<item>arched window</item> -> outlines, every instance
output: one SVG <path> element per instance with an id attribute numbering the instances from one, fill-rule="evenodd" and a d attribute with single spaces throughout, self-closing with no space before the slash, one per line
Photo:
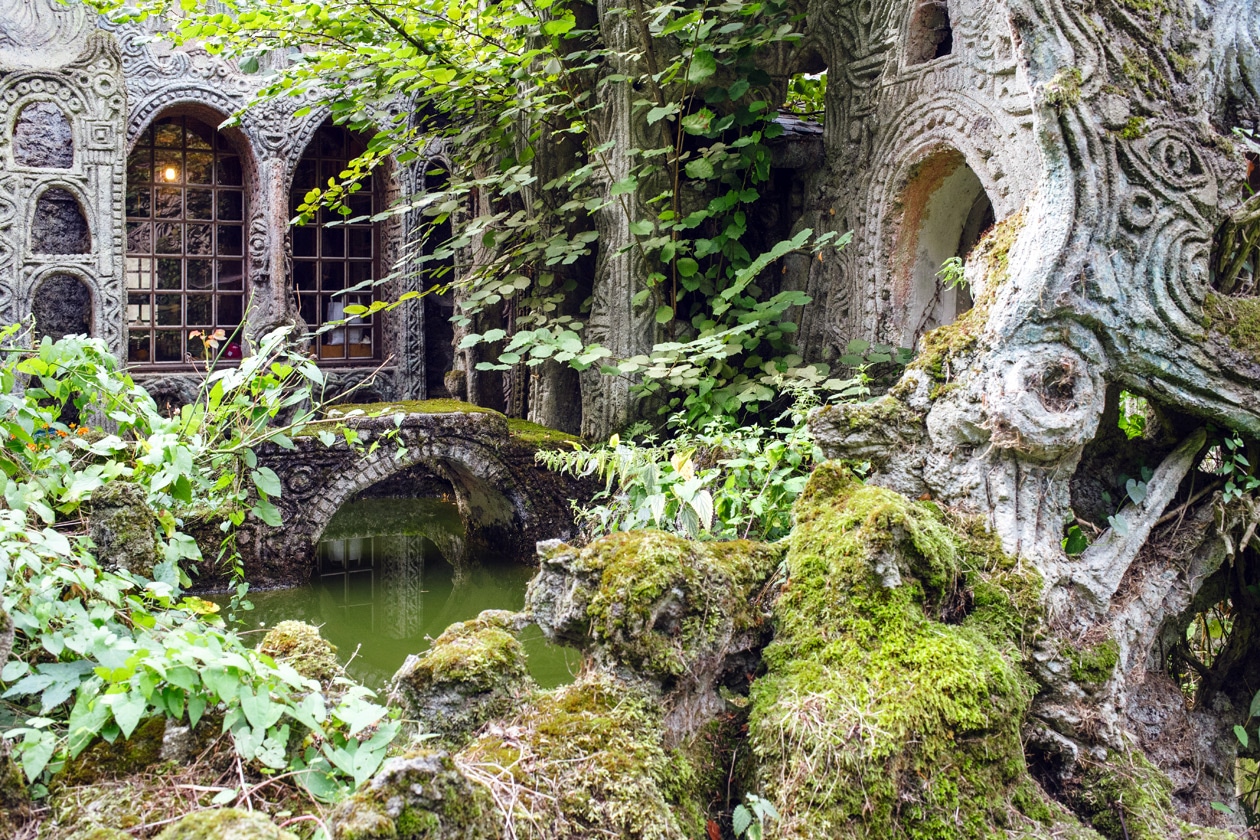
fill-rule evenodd
<path id="1" fill-rule="evenodd" d="M 23 107 L 14 124 L 12 150 L 15 163 L 29 167 L 67 169 L 73 167 L 74 155 L 73 134 L 69 120 L 63 111 L 53 103 L 45 101 L 35 101 Z"/>
<path id="2" fill-rule="evenodd" d="M 245 295 L 244 254 L 246 207 L 242 161 L 232 144 L 208 124 L 187 115 L 161 118 L 141 135 L 128 159 L 126 202 L 127 227 L 126 266 L 128 337 L 128 362 L 146 366 L 179 365 L 211 355 L 201 337 L 223 330 L 223 337 L 210 345 L 221 358 L 240 358 Z"/>
<path id="3" fill-rule="evenodd" d="M 44 191 L 35 203 L 30 232 L 30 249 L 32 253 L 51 255 L 85 254 L 91 252 L 91 236 L 88 222 L 76 197 L 64 188 L 53 187 Z"/>
<path id="4" fill-rule="evenodd" d="M 902 340 L 903 346 L 912 346 L 923 333 L 940 325 L 950 323 L 973 305 L 970 290 L 964 285 L 943 282 L 942 265 L 952 257 L 965 258 L 995 221 L 994 208 L 978 177 L 959 151 L 947 149 L 931 155 L 917 165 L 902 193 L 900 230 L 893 258 L 893 273 L 901 274 L 906 296 L 906 322 Z"/>
<path id="5" fill-rule="evenodd" d="M 312 329 L 331 321 L 342 321 L 347 304 L 368 305 L 373 299 L 372 280 L 378 276 L 380 240 L 378 226 L 367 218 L 381 209 L 374 177 L 368 176 L 345 202 L 349 215 L 320 209 L 307 224 L 293 227 L 293 281 L 301 316 Z M 327 123 L 318 129 L 296 169 L 290 198 L 294 213 L 310 190 L 339 180 L 350 159 L 360 154 L 366 146 L 360 138 L 343 127 Z M 323 332 L 316 340 L 319 360 L 357 362 L 380 358 L 380 333 L 371 318 L 351 318 L 346 325 Z"/>

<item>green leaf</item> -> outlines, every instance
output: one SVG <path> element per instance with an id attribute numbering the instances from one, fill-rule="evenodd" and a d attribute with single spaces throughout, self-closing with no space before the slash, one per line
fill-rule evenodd
<path id="1" fill-rule="evenodd" d="M 734 809 L 732 816 L 732 827 L 734 834 L 738 837 L 742 836 L 747 830 L 752 822 L 752 814 L 745 805 L 741 804 Z"/>
<path id="2" fill-rule="evenodd" d="M 251 512 L 258 518 L 266 524 L 273 527 L 278 527 L 282 525 L 283 521 L 277 508 L 267 499 L 263 498 L 258 500 L 256 504 L 251 508 Z"/>
<path id="3" fill-rule="evenodd" d="M 699 268 L 698 262 L 692 258 L 686 257 L 681 257 L 674 264 L 676 269 L 680 277 L 690 277 L 696 274 Z"/>
<path id="4" fill-rule="evenodd" d="M 265 466 L 251 472 L 251 479 L 260 492 L 264 493 L 269 496 L 279 496 L 282 492 L 282 487 L 281 482 L 277 474 L 270 468 Z"/>
<path id="5" fill-rule="evenodd" d="M 659 306 L 655 313 L 655 321 L 659 324 L 665 324 L 672 320 L 674 316 L 674 312 L 673 308 L 667 305 Z"/>
<path id="6" fill-rule="evenodd" d="M 717 62 L 715 56 L 707 50 L 697 50 L 693 55 L 687 71 L 687 82 L 694 84 L 699 83 L 713 76 L 717 68 Z"/>
<path id="7" fill-rule="evenodd" d="M 1238 740 L 1244 749 L 1249 748 L 1249 734 L 1243 726 L 1239 725 L 1235 725 L 1233 728 L 1235 734 Z"/>
<path id="8" fill-rule="evenodd" d="M 687 175 L 692 179 L 701 180 L 711 179 L 715 173 L 712 163 L 706 158 L 700 157 L 687 162 L 684 167 Z"/>
<path id="9" fill-rule="evenodd" d="M 629 231 L 633 234 L 639 236 L 644 236 L 651 235 L 654 229 L 651 221 L 641 220 L 629 223 Z"/>
<path id="10" fill-rule="evenodd" d="M 1089 546 L 1089 542 L 1079 526 L 1074 525 L 1069 528 L 1067 537 L 1063 541 L 1063 547 L 1065 552 L 1070 555 L 1078 555 L 1084 552 Z"/>

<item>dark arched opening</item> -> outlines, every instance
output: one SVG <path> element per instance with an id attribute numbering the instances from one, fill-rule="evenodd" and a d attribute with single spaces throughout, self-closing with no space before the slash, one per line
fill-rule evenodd
<path id="1" fill-rule="evenodd" d="M 44 191 L 35 203 L 30 230 L 30 249 L 33 254 L 50 255 L 86 254 L 91 252 L 91 237 L 89 225 L 82 208 L 75 196 L 64 188 L 52 187 Z"/>
<path id="2" fill-rule="evenodd" d="M 83 281 L 70 275 L 59 273 L 48 276 L 39 282 L 32 293 L 32 313 L 35 319 L 36 338 L 48 337 L 57 340 L 69 335 L 92 335 L 93 308 L 92 293 Z"/>
<path id="3" fill-rule="evenodd" d="M 19 165 L 40 168 L 69 169 L 74 165 L 74 144 L 71 124 L 65 113 L 55 104 L 45 101 L 35 101 L 23 107 L 14 124 L 12 147 L 14 162 Z"/>
<path id="4" fill-rule="evenodd" d="M 947 0 L 920 0 L 910 20 L 906 44 L 906 62 L 912 66 L 950 55 L 953 49 L 953 36 L 949 10 Z"/>

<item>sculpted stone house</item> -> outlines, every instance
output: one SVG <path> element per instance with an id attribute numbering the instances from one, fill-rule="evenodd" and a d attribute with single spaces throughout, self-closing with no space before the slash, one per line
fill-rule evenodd
<path id="1" fill-rule="evenodd" d="M 289 100 L 250 110 L 235 128 L 217 127 L 246 103 L 258 78 L 195 49 L 171 51 L 137 28 L 104 28 L 81 8 L 29 1 L 7 7 L 0 21 L 0 313 L 4 321 L 35 315 L 41 334 L 86 332 L 103 339 L 158 393 L 173 396 L 190 388 L 191 361 L 205 357 L 201 336 L 224 330 L 220 350 L 227 359 L 248 351 L 243 335 L 298 318 L 312 328 L 341 314 L 341 306 L 423 285 L 423 278 L 384 282 L 343 296 L 332 293 L 389 275 L 410 235 L 409 222 L 288 225 L 305 191 L 341 171 L 360 141 L 329 122 L 325 108 L 295 116 L 306 103 Z M 810 42 L 815 65 L 847 65 L 832 76 L 825 130 L 795 131 L 779 160 L 795 198 L 774 209 L 776 226 L 854 230 L 854 245 L 836 261 L 798 264 L 787 281 L 806 288 L 817 303 L 799 313 L 806 357 L 826 357 L 859 335 L 905 345 L 970 304 L 965 291 L 943 289 L 935 276 L 943 259 L 965 253 L 986 227 L 1020 207 L 1036 176 L 1029 103 L 1001 10 L 991 4 L 956 0 L 876 10 L 895 25 L 888 31 L 864 29 L 837 13 Z M 363 397 L 397 399 L 444 395 L 443 376 L 453 365 L 448 301 L 434 296 L 316 338 L 315 351 L 341 389 L 383 366 Z M 354 217 L 382 210 L 399 194 L 421 191 L 437 167 L 430 162 L 380 171 L 350 203 Z M 571 426 L 535 398 L 532 419 Z"/>
<path id="2" fill-rule="evenodd" d="M 328 213 L 299 228 L 288 225 L 305 192 L 339 173 L 362 148 L 361 139 L 330 123 L 322 107 L 298 118 L 303 102 L 287 101 L 249 111 L 236 128 L 218 127 L 248 101 L 258 78 L 195 49 L 171 51 L 137 28 L 105 29 L 82 7 L 24 1 L 0 9 L 0 319 L 7 322 L 34 314 L 40 334 L 88 333 L 104 340 L 159 396 L 176 397 L 191 387 L 193 364 L 207 355 L 201 337 L 223 330 L 218 351 L 230 359 L 248 351 L 245 335 L 300 318 L 312 328 L 341 316 L 344 305 L 405 292 L 397 283 L 370 284 L 390 273 L 409 228 L 407 220 L 326 225 Z M 334 387 L 343 390 L 382 368 L 360 397 L 405 399 L 429 396 L 450 365 L 450 338 L 437 296 L 315 338 L 313 350 L 330 371 Z M 400 191 L 417 192 L 440 166 L 431 160 L 405 170 L 383 168 L 349 202 L 354 219 L 384 210 Z M 426 313 L 438 335 L 446 328 L 445 348 L 425 353 Z"/>

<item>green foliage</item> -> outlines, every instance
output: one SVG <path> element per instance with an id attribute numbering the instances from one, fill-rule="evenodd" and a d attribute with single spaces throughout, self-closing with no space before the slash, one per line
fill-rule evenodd
<path id="1" fill-rule="evenodd" d="M 819 119 L 823 116 L 825 109 L 825 98 L 827 87 L 827 73 L 824 69 L 821 73 L 801 73 L 793 76 L 789 81 L 785 109 L 801 117 Z"/>
<path id="2" fill-rule="evenodd" d="M 963 257 L 955 256 L 947 259 L 943 262 L 937 275 L 943 288 L 949 290 L 967 286 L 967 282 L 964 273 Z"/>
<path id="3" fill-rule="evenodd" d="M 805 423 L 809 412 L 819 401 L 812 390 L 797 390 L 794 405 L 768 427 L 737 427 L 725 420 L 712 421 L 698 431 L 684 426 L 674 429 L 667 439 L 659 442 L 653 435 L 644 436 L 639 443 L 614 435 L 606 445 L 590 449 L 574 444 L 575 449 L 538 452 L 535 458 L 553 470 L 605 479 L 605 488 L 577 516 L 591 534 L 656 528 L 692 537 L 778 539 L 791 529 L 790 507 L 803 488 L 813 464 L 822 458 Z"/>
<path id="4" fill-rule="evenodd" d="M 752 840 L 761 840 L 765 835 L 765 828 L 770 822 L 780 820 L 780 815 L 770 800 L 765 799 L 753 793 L 747 793 L 746 798 L 746 804 L 737 805 L 733 812 L 732 819 L 734 833 L 737 838 L 742 837 Z"/>
<path id="5" fill-rule="evenodd" d="M 1149 403 L 1145 398 L 1123 390 L 1120 395 L 1119 405 L 1120 411 L 1118 426 L 1130 440 L 1142 437 L 1145 433 L 1147 422 L 1147 418 L 1151 410 Z"/>
<path id="6" fill-rule="evenodd" d="M 670 412 L 700 401 L 693 415 L 765 405 L 775 397 L 764 376 L 795 376 L 802 362 L 792 355 L 790 309 L 810 302 L 802 292 L 774 290 L 774 264 L 791 253 L 813 248 L 821 258 L 848 239 L 806 229 L 757 253 L 751 247 L 750 210 L 770 183 L 771 142 L 781 134 L 779 86 L 762 67 L 768 49 L 799 40 L 791 7 L 783 0 L 724 0 L 699 7 L 677 1 L 619 7 L 596 20 L 591 6 L 569 0 L 523 0 L 511 3 L 435 0 L 383 7 L 372 0 L 328 4 L 192 0 L 86 1 L 125 20 L 167 14 L 172 41 L 195 41 L 255 72 L 264 54 L 291 56 L 263 80 L 261 98 L 308 94 L 329 105 L 335 121 L 376 133 L 364 153 L 336 178 L 306 196 L 302 219 L 321 203 L 348 213 L 342 202 L 388 155 L 403 163 L 423 159 L 434 138 L 445 138 L 450 160 L 447 190 L 411 197 L 390 213 L 412 209 L 454 232 L 414 262 L 435 275 L 461 264 L 458 322 L 467 329 L 463 346 L 483 345 L 498 359 L 477 363 L 483 369 L 536 366 L 551 361 L 631 379 Z M 641 284 L 630 303 L 657 326 L 649 353 L 618 358 L 598 337 L 587 336 L 580 307 L 591 290 L 583 285 L 597 254 L 600 260 L 630 259 Z M 607 103 L 628 96 L 636 123 L 636 147 L 607 133 Z M 823 97 L 825 76 L 793 80 L 788 100 L 816 110 Z M 508 307 L 517 313 L 509 331 L 493 315 Z M 596 226 L 617 233 L 603 242 Z M 807 378 L 827 374 L 822 368 L 803 372 Z M 433 289 L 453 281 L 439 276 Z"/>
<path id="7" fill-rule="evenodd" d="M 1260 478 L 1255 475 L 1255 471 L 1245 453 L 1246 444 L 1237 432 L 1230 432 L 1222 441 L 1222 463 L 1218 473 L 1226 477 L 1223 498 L 1226 503 L 1236 500 L 1260 487 Z"/>
<path id="8" fill-rule="evenodd" d="M 250 515 L 267 524 L 280 524 L 273 500 L 282 489 L 274 472 L 258 463 L 255 449 L 265 443 L 289 447 L 291 435 L 316 421 L 311 388 L 324 380 L 315 363 L 287 351 L 285 330 L 274 331 L 257 342 L 257 352 L 232 367 L 210 371 L 196 400 L 167 418 L 98 340 L 71 338 L 27 348 L 20 325 L 0 332 L 0 467 L 8 479 L 0 522 L 0 605 L 12 618 L 16 632 L 12 656 L 0 672 L 7 707 L 5 733 L 29 781 L 43 783 L 96 740 L 127 739 L 153 715 L 195 727 L 217 709 L 240 757 L 263 769 L 292 769 L 312 794 L 326 799 L 365 779 L 380 762 L 397 726 L 364 688 L 344 682 L 334 703 L 292 665 L 252 650 L 216 616 L 217 606 L 182 592 L 202 554 L 187 529 L 223 531 L 222 560 L 236 566 L 232 535 Z M 151 578 L 110 564 L 110 557 L 96 557 L 83 507 L 123 482 L 138 487 L 142 518 L 158 536 Z M 106 425 L 91 428 L 62 422 L 68 416 L 103 418 Z M 291 734 L 310 733 L 304 753 L 293 752 Z"/>

